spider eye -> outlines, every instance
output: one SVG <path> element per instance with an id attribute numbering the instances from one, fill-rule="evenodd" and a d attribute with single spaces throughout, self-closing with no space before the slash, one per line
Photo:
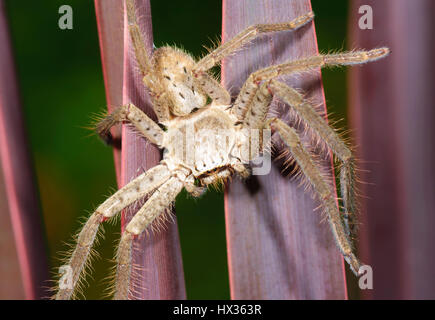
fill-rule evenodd
<path id="1" fill-rule="evenodd" d="M 198 110 L 200 109 L 198 108 L 195 107 L 195 109 L 194 107 L 190 113 L 193 113 L 197 111 Z"/>

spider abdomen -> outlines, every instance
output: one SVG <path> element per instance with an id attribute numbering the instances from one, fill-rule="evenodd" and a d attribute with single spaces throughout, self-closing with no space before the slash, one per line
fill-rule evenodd
<path id="1" fill-rule="evenodd" d="M 164 159 L 170 168 L 184 167 L 190 170 L 194 176 L 200 179 L 211 176 L 221 179 L 229 175 L 230 171 L 223 170 L 231 166 L 234 161 L 231 155 L 231 151 L 234 147 L 236 138 L 236 134 L 233 117 L 223 109 L 226 106 L 219 106 L 211 105 L 196 112 L 188 116 L 175 118 L 168 125 L 168 129 L 163 142 L 165 149 Z M 213 183 L 210 179 L 205 179 L 205 184 Z"/>

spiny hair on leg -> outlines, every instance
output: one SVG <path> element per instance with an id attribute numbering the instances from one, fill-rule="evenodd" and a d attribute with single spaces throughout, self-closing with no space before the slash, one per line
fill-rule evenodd
<path id="1" fill-rule="evenodd" d="M 288 176 L 293 180 L 299 181 L 298 187 L 303 187 L 306 192 L 319 204 L 313 211 L 320 212 L 321 222 L 324 222 L 328 221 L 328 203 L 321 199 L 318 194 L 314 189 L 312 183 L 301 169 L 301 168 L 283 143 L 284 147 L 280 148 L 277 155 L 276 160 L 284 163 L 284 174 Z M 323 166 L 318 165 L 325 161 L 325 160 L 317 155 L 306 146 L 304 146 L 309 153 L 314 165 L 318 168 L 318 173 L 323 181 L 330 185 L 331 194 L 338 206 L 338 199 L 335 195 L 333 181 L 332 173 Z"/>
<path id="2" fill-rule="evenodd" d="M 337 201 L 333 186 L 331 185 L 332 179 L 329 181 L 322 176 L 318 166 L 308 151 L 301 142 L 296 131 L 287 126 L 283 121 L 277 119 L 274 123 L 275 128 L 278 130 L 283 141 L 288 145 L 291 152 L 299 164 L 301 172 L 303 173 L 313 186 L 318 199 L 328 217 L 328 221 L 338 247 L 356 275 L 358 274 L 360 263 L 352 251 L 352 245 L 348 236 L 339 210 L 337 205 Z"/>
<path id="3" fill-rule="evenodd" d="M 111 300 L 113 297 L 115 291 L 116 269 L 117 265 L 116 264 L 116 248 L 119 248 L 118 247 L 121 235 L 121 232 L 118 232 L 115 234 L 116 238 L 113 242 L 112 248 L 115 248 L 115 250 L 111 258 L 107 258 L 107 260 L 110 264 L 110 268 L 109 266 L 107 274 L 102 280 L 102 283 L 104 287 L 104 291 L 102 293 L 102 298 L 106 300 Z"/>
<path id="4" fill-rule="evenodd" d="M 114 242 L 116 243 L 114 246 L 115 250 L 113 258 L 110 261 L 112 265 L 110 269 L 109 270 L 108 276 L 104 279 L 104 281 L 106 285 L 106 289 L 104 293 L 104 297 L 108 299 L 113 299 L 115 295 L 116 291 L 117 281 L 119 281 L 117 278 L 118 261 L 119 255 L 120 254 L 122 234 L 120 234 L 119 238 Z M 132 256 L 132 246 L 129 250 L 130 252 L 130 256 Z M 127 276 L 130 278 L 131 274 Z"/>
<path id="5" fill-rule="evenodd" d="M 88 256 L 77 282 L 74 288 L 74 290 L 71 296 L 71 300 L 84 298 L 84 291 L 89 285 L 89 280 L 92 280 L 93 266 L 94 261 L 101 258 L 98 251 L 91 247 L 88 252 Z M 76 248 L 72 244 L 69 250 L 64 251 L 59 259 L 62 262 L 60 268 L 64 266 L 70 266 L 70 258 Z M 60 286 L 60 282 L 63 276 L 58 272 L 55 271 L 56 277 L 56 286 L 53 291 L 57 292 Z M 55 299 L 56 295 L 51 298 Z"/>
<path id="6" fill-rule="evenodd" d="M 135 263 L 132 259 L 131 265 L 130 276 L 130 282 L 129 297 L 134 300 L 138 300 L 143 292 L 150 290 L 147 286 L 146 279 L 146 274 L 149 270 L 139 263 Z M 143 249 L 138 241 L 133 241 L 132 248 L 132 257 L 137 256 L 134 252 L 141 252 Z M 149 238 L 149 233 L 143 233 L 136 238 L 138 239 L 145 239 Z"/>
<path id="7" fill-rule="evenodd" d="M 198 60 L 202 59 L 204 57 L 222 45 L 222 40 L 220 36 L 219 35 L 215 35 L 214 38 L 208 37 L 208 39 L 211 43 L 211 45 L 202 45 L 203 48 L 206 49 L 207 52 L 201 55 Z"/>
<path id="8" fill-rule="evenodd" d="M 110 114 L 105 106 L 104 108 L 102 108 L 97 112 L 91 113 L 90 117 L 90 121 L 89 124 L 80 127 L 90 132 L 85 136 L 88 138 L 94 136 L 95 134 L 99 134 L 98 130 L 99 124 Z M 111 131 L 107 129 L 106 136 L 102 137 L 104 136 L 99 135 L 106 144 L 111 145 L 113 144 L 113 138 L 110 132 Z"/>
<path id="9" fill-rule="evenodd" d="M 173 212 L 174 204 L 172 203 L 169 207 L 164 210 L 151 224 L 148 228 L 145 229 L 145 232 L 148 232 L 148 230 L 151 230 L 154 234 L 159 233 L 168 229 L 168 224 L 171 223 L 175 223 L 175 216 Z"/>
<path id="10" fill-rule="evenodd" d="M 134 139 L 135 143 L 136 141 L 140 141 L 145 142 L 145 147 L 148 147 L 149 145 L 153 145 L 153 143 L 143 136 L 143 134 L 138 130 L 136 126 L 131 123 L 127 122 L 125 125 L 133 134 Z"/>
<path id="11" fill-rule="evenodd" d="M 101 139 L 108 145 L 113 145 L 113 137 L 110 131 L 110 129 L 119 123 L 119 119 L 121 108 L 113 108 L 112 112 L 109 113 L 106 109 L 97 114 L 94 114 L 91 119 L 91 124 L 89 129 L 98 134 Z"/>
<path id="12" fill-rule="evenodd" d="M 83 297 L 83 290 L 88 285 L 87 280 L 90 277 L 93 270 L 92 264 L 95 259 L 100 258 L 98 251 L 94 248 L 99 245 L 100 238 L 103 238 L 104 230 L 102 226 L 103 220 L 98 220 L 103 218 L 102 215 L 95 214 L 94 211 L 88 219 L 84 219 L 79 230 L 73 238 L 72 243 L 65 244 L 70 248 L 68 250 L 63 252 L 59 258 L 61 262 L 61 266 L 68 266 L 74 270 L 82 269 L 78 277 L 77 282 L 72 292 L 71 298 L 75 299 L 79 297 Z M 80 247 L 78 244 L 78 238 L 82 231 L 84 226 L 89 221 L 97 230 L 92 245 L 88 247 Z M 57 292 L 60 286 L 60 281 L 62 281 L 62 275 L 56 272 L 56 285 L 55 289 Z M 75 251 L 79 260 L 75 262 L 76 265 L 72 265 L 71 257 Z"/>
<path id="13" fill-rule="evenodd" d="M 302 118 L 291 106 L 288 110 L 286 122 L 292 124 L 290 125 L 298 130 L 301 140 L 305 142 L 305 144 L 310 146 L 315 149 L 317 153 L 329 158 L 331 150 L 327 144 L 315 130 L 311 127 L 309 122 Z M 313 104 L 314 103 L 309 103 L 314 109 L 324 120 L 326 125 L 328 125 L 336 134 L 339 139 L 350 149 L 352 145 L 350 142 L 351 139 L 349 134 L 349 130 L 345 131 L 343 126 L 336 125 L 344 119 L 335 120 L 332 113 L 328 112 L 326 117 L 323 103 Z"/>
<path id="14" fill-rule="evenodd" d="M 166 208 L 162 214 L 153 221 L 149 227 L 145 229 L 143 233 L 137 237 L 133 236 L 133 240 L 131 250 L 131 255 L 133 258 L 135 250 L 143 250 L 138 245 L 136 239 L 139 238 L 146 238 L 150 236 L 150 231 L 154 234 L 158 233 L 167 228 L 168 223 L 174 223 L 173 204 L 170 207 Z M 143 269 L 131 261 L 130 277 L 130 283 L 129 296 L 134 299 L 135 294 L 138 294 L 143 288 L 142 274 Z M 104 279 L 107 289 L 104 294 L 104 298 L 111 298 L 114 296 L 116 287 L 117 263 L 119 250 L 116 250 L 113 260 L 111 259 L 112 266 L 109 271 L 109 275 Z M 149 195 L 142 198 L 126 208 L 124 212 L 131 214 L 137 212 L 146 202 Z M 116 243 L 115 248 L 119 248 L 121 237 L 115 241 Z"/>
<path id="15" fill-rule="evenodd" d="M 314 195 L 316 194 L 313 192 L 313 187 L 311 183 L 307 177 L 303 172 L 292 155 L 289 149 L 283 146 L 280 150 L 275 158 L 275 161 L 279 161 L 283 163 L 283 168 L 281 172 L 292 180 L 294 181 L 298 181 L 298 188 L 303 188 L 304 191 Z M 306 146 L 304 146 L 309 153 L 310 153 L 310 157 L 318 169 L 319 173 L 323 180 L 329 183 L 332 181 L 332 177 L 331 173 L 323 166 L 319 165 L 323 160 L 319 155 L 315 153 Z"/>
<path id="16" fill-rule="evenodd" d="M 269 105 L 269 109 L 267 114 L 266 119 L 273 118 L 280 118 L 284 116 L 287 112 L 288 107 L 287 106 L 286 104 L 279 99 L 275 97 L 274 97 Z"/>
<path id="17" fill-rule="evenodd" d="M 127 300 L 129 296 L 130 284 L 131 277 L 132 251 L 133 241 L 135 236 L 131 233 L 126 230 L 125 229 L 120 238 L 120 242 L 117 248 L 116 255 L 117 266 L 115 278 L 115 294 L 113 298 L 117 300 Z"/>
<path id="18" fill-rule="evenodd" d="M 269 128 L 266 128 L 264 125 L 263 127 L 260 131 L 260 155 L 261 153 L 264 157 L 266 155 L 271 156 L 273 153 L 273 145 L 272 136 L 270 136 L 270 139 L 264 140 L 264 131 L 262 130 L 269 130 Z"/>
<path id="19" fill-rule="evenodd" d="M 301 104 L 298 104 L 299 107 L 290 108 L 289 114 L 293 123 L 293 126 L 299 129 L 299 133 L 300 139 L 306 146 L 311 145 L 314 151 L 313 154 L 323 155 L 323 158 L 327 160 L 332 154 L 336 163 L 341 170 L 339 174 L 340 180 L 338 183 L 340 186 L 340 191 L 342 199 L 342 207 L 344 208 L 342 217 L 346 225 L 346 232 L 350 235 L 352 231 L 349 225 L 354 223 L 349 219 L 355 219 L 358 208 L 356 201 L 356 195 L 355 168 L 355 164 L 352 158 L 345 161 L 342 155 L 347 153 L 346 148 L 353 155 L 351 144 L 346 141 L 344 130 L 339 130 L 325 120 L 324 125 L 329 127 L 335 133 L 335 137 L 331 138 L 336 149 L 332 150 L 317 130 L 323 128 L 317 124 L 313 127 L 309 119 L 304 118 L 294 109 L 308 108 L 319 114 L 311 101 L 310 102 L 301 94 Z M 316 121 L 321 120 L 321 118 L 314 117 L 311 121 Z M 326 131 L 322 129 L 323 134 L 331 135 Z M 310 113 L 308 111 L 307 117 Z M 319 129 L 313 130 L 317 127 Z"/>
<path id="20" fill-rule="evenodd" d="M 131 249 L 131 256 L 130 281 L 130 285 L 128 294 L 130 299 L 138 299 L 144 290 L 149 290 L 146 286 L 145 279 L 145 273 L 148 271 L 142 266 L 134 262 L 133 257 L 138 255 L 133 254 L 136 252 L 141 252 L 143 249 L 139 241 L 134 240 L 145 240 L 150 237 L 150 231 L 154 236 L 158 233 L 167 228 L 168 223 L 174 223 L 173 204 L 172 204 L 164 210 L 141 234 L 137 236 L 133 236 L 133 239 Z"/>
<path id="21" fill-rule="evenodd" d="M 341 204 L 344 208 L 344 221 L 346 225 L 347 231 L 350 237 L 356 238 L 356 234 L 358 230 L 358 220 L 360 205 L 359 201 L 360 195 L 360 181 L 357 168 L 358 164 L 356 164 L 357 160 L 351 158 L 348 162 L 344 163 L 340 163 L 337 169 L 339 173 L 339 189 L 341 197 Z M 347 210 L 350 213 L 346 213 Z"/>
<path id="22" fill-rule="evenodd" d="M 234 175 L 234 169 L 230 168 L 232 169 L 228 169 L 231 171 L 231 174 L 227 176 L 223 177 L 221 176 L 217 173 L 213 173 L 210 175 L 214 178 L 212 183 L 207 185 L 207 189 L 211 188 L 218 192 L 224 192 L 226 186 L 227 186 L 231 183 L 233 175 Z"/>

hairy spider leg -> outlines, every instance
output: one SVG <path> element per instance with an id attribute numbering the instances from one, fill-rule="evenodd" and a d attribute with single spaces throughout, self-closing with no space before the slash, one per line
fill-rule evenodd
<path id="1" fill-rule="evenodd" d="M 355 169 L 355 161 L 352 152 L 336 131 L 330 127 L 322 116 L 317 113 L 313 106 L 303 99 L 302 95 L 294 89 L 281 82 L 272 79 L 269 84 L 271 91 L 279 97 L 292 108 L 304 123 L 320 137 L 338 158 L 341 163 L 340 170 L 340 184 L 341 192 L 344 208 L 343 218 L 345 223 L 345 230 L 350 238 L 353 232 L 353 226 L 355 223 L 357 208 L 355 191 L 356 189 L 355 182 L 356 178 Z"/>
<path id="2" fill-rule="evenodd" d="M 332 228 L 337 245 L 347 261 L 351 264 L 352 270 L 357 274 L 360 264 L 352 252 L 352 250 L 347 223 L 343 225 L 340 218 L 340 213 L 334 200 L 335 198 L 320 171 L 314 163 L 309 154 L 302 145 L 300 145 L 299 137 L 294 137 L 295 131 L 280 120 L 268 120 L 266 124 L 277 122 L 277 124 L 271 127 L 278 130 L 284 142 L 288 145 L 293 156 L 302 172 L 311 184 L 319 196 L 323 206 L 328 214 L 330 224 L 334 224 L 339 223 L 340 225 Z M 269 82 L 263 82 L 256 91 L 254 96 L 243 121 L 243 126 L 247 128 L 260 128 L 264 126 L 264 122 L 272 100 L 274 92 L 287 103 L 293 106 L 286 98 L 287 91 L 282 89 L 288 87 L 284 84 L 273 79 Z M 329 129 L 322 127 L 326 131 L 336 134 L 327 124 L 323 118 L 312 109 L 316 117 L 314 128 L 318 125 L 317 121 L 320 119 L 322 124 Z M 334 142 L 340 147 L 345 147 L 350 152 L 338 136 L 334 137 L 338 140 Z M 311 126 L 310 117 L 302 118 Z M 277 90 L 278 87 L 283 90 Z M 343 184 L 348 182 L 344 180 Z M 292 92 L 295 90 L 290 88 Z"/>
<path id="3" fill-rule="evenodd" d="M 171 178 L 157 189 L 140 210 L 135 215 L 127 225 L 121 237 L 117 254 L 117 267 L 115 283 L 115 291 L 114 300 L 127 300 L 130 292 L 130 286 L 132 275 L 132 244 L 134 237 L 139 235 L 169 207 L 183 188 L 184 182 L 177 176 Z"/>
<path id="4" fill-rule="evenodd" d="M 282 75 L 288 75 L 293 73 L 307 71 L 320 67 L 344 65 L 353 65 L 371 62 L 387 56 L 390 52 L 388 48 L 380 48 L 368 51 L 360 51 L 329 55 L 317 55 L 294 61 L 268 67 L 257 71 L 251 74 L 243 86 L 235 102 L 232 110 L 239 119 L 243 119 L 244 125 L 258 127 L 265 118 L 268 111 L 267 98 L 268 93 L 265 87 L 259 88 L 262 81 L 268 80 L 268 89 L 278 96 L 292 108 L 310 129 L 323 141 L 328 145 L 341 162 L 340 173 L 340 185 L 344 208 L 344 217 L 346 233 L 351 235 L 357 209 L 355 190 L 355 182 L 356 178 L 355 169 L 355 161 L 351 151 L 339 136 L 315 110 L 297 91 L 281 82 L 272 79 Z"/>
<path id="5" fill-rule="evenodd" d="M 113 217 L 123 209 L 137 200 L 151 192 L 167 181 L 170 177 L 170 173 L 168 169 L 165 165 L 157 165 L 134 179 L 120 189 L 98 207 L 85 224 L 78 235 L 76 246 L 67 264 L 72 270 L 71 281 L 71 286 L 65 287 L 59 287 L 56 297 L 57 300 L 65 300 L 70 299 L 74 292 L 85 267 L 98 231 L 100 224 L 107 219 Z"/>
<path id="6" fill-rule="evenodd" d="M 259 24 L 253 25 L 245 29 L 228 41 L 224 43 L 199 61 L 194 68 L 194 72 L 198 73 L 206 71 L 210 69 L 220 62 L 223 59 L 238 50 L 242 47 L 250 42 L 261 34 L 265 33 L 291 30 L 295 30 L 307 24 L 313 20 L 314 16 L 314 12 L 309 12 L 306 14 L 298 17 L 291 22 L 271 24 Z"/>
<path id="7" fill-rule="evenodd" d="M 241 120 L 242 120 L 261 82 L 265 80 L 269 80 L 284 75 L 289 75 L 293 73 L 304 72 L 320 67 L 363 64 L 383 58 L 389 54 L 389 48 L 380 48 L 375 50 L 348 52 L 339 54 L 327 55 L 319 55 L 311 56 L 306 58 L 275 65 L 261 69 L 252 73 L 248 78 L 242 87 L 231 111 Z"/>
<path id="8" fill-rule="evenodd" d="M 357 276 L 361 265 L 353 252 L 351 243 L 347 235 L 335 200 L 335 196 L 330 187 L 321 175 L 320 170 L 313 161 L 311 156 L 302 144 L 295 130 L 279 119 L 273 119 L 270 123 L 271 127 L 277 131 L 282 139 L 289 148 L 292 156 L 298 165 L 301 171 L 311 184 L 317 194 L 328 217 L 328 221 L 338 248 L 339 248 L 345 260 L 347 261 L 355 275 Z"/>
<path id="9" fill-rule="evenodd" d="M 111 113 L 101 120 L 96 126 L 96 130 L 101 138 L 105 141 L 111 141 L 110 130 L 111 127 L 125 121 L 131 123 L 140 134 L 156 145 L 161 146 L 163 141 L 164 131 L 150 118 L 141 110 L 132 104 L 130 104 L 118 107 Z"/>
<path id="10" fill-rule="evenodd" d="M 138 66 L 144 78 L 143 79 L 144 83 L 150 91 L 153 108 L 160 123 L 164 123 L 170 119 L 169 106 L 169 102 L 159 81 L 154 75 L 155 74 L 153 65 L 145 47 L 145 43 L 141 31 L 137 22 L 136 12 L 134 0 L 126 0 L 125 5 L 127 16 L 128 27 Z"/>
<path id="11" fill-rule="evenodd" d="M 193 69 L 193 73 L 197 79 L 199 84 L 212 100 L 220 104 L 225 105 L 229 104 L 231 100 L 229 93 L 215 80 L 206 72 L 219 63 L 221 60 L 230 55 L 247 44 L 255 38 L 264 33 L 298 29 L 299 28 L 308 23 L 314 18 L 314 12 L 308 12 L 308 13 L 293 20 L 293 21 L 285 23 L 269 24 L 259 24 L 248 27 L 237 35 L 214 50 L 197 62 Z"/>

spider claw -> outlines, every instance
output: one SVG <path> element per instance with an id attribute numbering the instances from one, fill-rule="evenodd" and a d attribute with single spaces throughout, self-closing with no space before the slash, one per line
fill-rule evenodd
<path id="1" fill-rule="evenodd" d="M 352 252 L 351 254 L 347 255 L 343 255 L 345 260 L 348 264 L 352 272 L 358 277 L 362 275 L 361 270 L 361 264 L 360 262 Z"/>
<path id="2" fill-rule="evenodd" d="M 113 136 L 110 131 L 109 132 L 102 134 L 100 134 L 100 136 L 105 143 L 105 144 L 110 145 L 114 144 L 113 143 Z"/>
<path id="3" fill-rule="evenodd" d="M 100 132 L 99 135 L 100 137 L 107 146 L 110 146 L 120 150 L 121 147 L 121 140 L 118 138 L 113 137 L 113 136 L 110 131 L 106 131 L 108 132 Z"/>

